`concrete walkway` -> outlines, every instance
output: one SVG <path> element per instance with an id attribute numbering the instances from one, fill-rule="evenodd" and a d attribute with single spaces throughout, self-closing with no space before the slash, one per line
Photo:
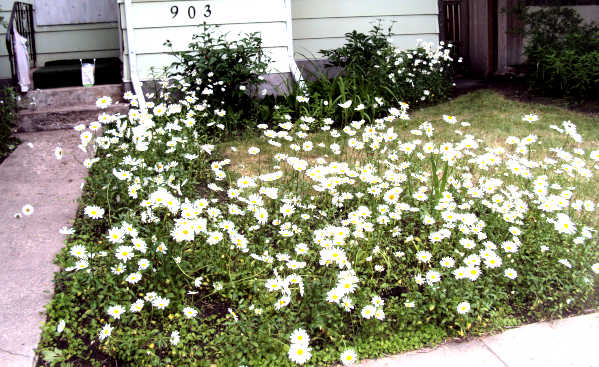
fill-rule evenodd
<path id="1" fill-rule="evenodd" d="M 76 147 L 80 142 L 79 133 L 73 130 L 56 130 L 43 132 L 16 134 L 25 141 L 0 166 L 0 253 L 0 341 L 0 366 L 32 366 L 37 358 L 34 350 L 38 345 L 40 334 L 40 323 L 45 320 L 44 307 L 52 297 L 54 272 L 59 268 L 53 264 L 55 256 L 64 245 L 65 236 L 57 232 L 64 226 L 71 226 L 78 206 L 76 200 L 80 194 L 80 187 L 88 171 L 67 154 L 59 162 L 53 153 L 57 146 L 75 154 L 81 161 L 86 155 Z M 33 214 L 19 219 L 13 217 L 27 204 L 35 205 Z M 33 143 L 33 148 L 28 147 L 27 142 Z"/>
<path id="2" fill-rule="evenodd" d="M 506 331 L 496 335 L 475 339 L 471 341 L 459 343 L 452 342 L 441 345 L 431 351 L 421 351 L 411 352 L 401 355 L 372 360 L 364 360 L 356 366 L 369 367 L 404 366 L 417 367 L 525 367 L 560 367 L 571 366 L 584 367 L 599 366 L 599 314 L 596 313 L 549 322 L 537 323 Z"/>

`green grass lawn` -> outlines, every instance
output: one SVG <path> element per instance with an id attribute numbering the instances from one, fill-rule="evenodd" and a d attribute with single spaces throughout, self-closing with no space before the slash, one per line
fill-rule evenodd
<path id="1" fill-rule="evenodd" d="M 566 141 L 565 136 L 548 127 L 552 125 L 562 126 L 563 121 L 569 121 L 577 125 L 577 129 L 584 139 L 582 143 L 574 145 L 572 140 L 568 140 L 568 148 L 578 147 L 584 149 L 587 154 L 591 151 L 599 149 L 599 123 L 598 119 L 588 115 L 553 106 L 518 102 L 506 99 L 501 93 L 489 90 L 479 90 L 438 105 L 408 111 L 411 121 L 399 121 L 386 125 L 393 126 L 401 141 L 406 141 L 418 138 L 409 132 L 425 121 L 430 121 L 435 129 L 433 138 L 436 143 L 458 141 L 468 134 L 472 134 L 477 139 L 482 139 L 490 147 L 509 147 L 505 141 L 508 136 L 522 138 L 531 134 L 537 135 L 540 143 L 533 145 L 535 151 L 531 151 L 531 158 L 551 156 L 550 148 L 563 147 Z M 248 149 L 253 146 L 260 148 L 262 157 L 273 155 L 281 149 L 268 144 L 269 138 L 262 135 L 252 138 L 218 144 L 217 150 L 224 156 L 233 160 L 235 164 L 230 167 L 234 174 L 251 176 L 272 171 L 275 163 L 255 155 L 247 155 Z M 299 156 L 315 164 L 316 158 L 326 155 L 325 148 L 319 148 L 316 144 L 322 142 L 328 145 L 333 141 L 329 132 L 310 133 L 309 139 L 316 145 L 311 152 L 298 152 Z M 572 186 L 577 185 L 580 193 L 596 202 L 599 196 L 595 188 L 595 177 L 588 180 L 572 182 Z M 472 125 L 465 127 L 458 124 L 452 125 L 443 121 L 443 115 L 455 116 L 459 122 L 468 122 Z M 526 114 L 537 114 L 540 120 L 533 123 L 521 121 Z M 358 161 L 360 156 L 350 157 L 345 156 L 329 158 L 341 161 Z M 457 135 L 456 130 L 461 131 L 464 135 Z M 235 147 L 236 151 L 230 150 Z"/>
<path id="2" fill-rule="evenodd" d="M 444 114 L 456 116 L 460 122 L 465 121 L 470 122 L 472 126 L 465 128 L 448 125 L 437 125 L 435 132 L 442 140 L 455 140 L 454 130 L 458 129 L 482 139 L 489 144 L 505 145 L 505 137 L 510 135 L 521 137 L 531 134 L 538 135 L 544 149 L 538 146 L 537 147 L 541 152 L 551 147 L 563 145 L 563 136 L 548 128 L 550 124 L 561 126 L 563 121 L 570 121 L 577 125 L 579 133 L 583 135 L 585 141 L 578 146 L 586 150 L 599 148 L 599 122 L 596 118 L 583 114 L 552 106 L 517 102 L 506 99 L 498 92 L 487 90 L 479 90 L 442 104 L 425 108 L 419 110 L 411 111 L 412 122 L 409 128 L 413 128 L 423 121 L 439 122 Z M 537 114 L 540 120 L 532 124 L 523 122 L 522 117 L 527 114 Z"/>

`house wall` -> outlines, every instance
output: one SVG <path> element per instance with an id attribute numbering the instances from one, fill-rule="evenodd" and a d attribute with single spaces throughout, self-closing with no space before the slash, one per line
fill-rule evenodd
<path id="1" fill-rule="evenodd" d="M 510 65 L 515 65 L 521 63 L 522 41 L 522 36 L 520 35 L 509 33 L 511 29 L 524 27 L 524 22 L 514 14 L 507 14 L 507 12 L 502 13 L 498 14 L 498 34 L 497 41 L 498 43 L 497 68 L 496 74 L 500 75 L 510 71 L 511 69 Z M 498 0 L 498 9 L 509 9 L 519 4 L 519 0 Z"/>
<path id="2" fill-rule="evenodd" d="M 525 39 L 524 41 L 521 36 L 507 33 L 507 31 L 516 27 L 524 28 L 524 23 L 514 15 L 502 14 L 498 13 L 498 35 L 497 40 L 498 44 L 497 67 L 495 73 L 500 75 L 505 73 L 511 71 L 510 65 L 516 65 L 521 63 L 525 60 L 522 54 L 523 45 L 527 44 Z M 599 22 L 599 5 L 578 5 L 576 6 L 567 6 L 576 10 L 586 23 L 595 22 Z M 520 0 L 498 0 L 498 9 L 509 9 L 519 4 Z M 488 69 L 488 64 L 482 63 L 479 67 L 480 76 L 486 76 L 495 70 Z M 539 6 L 530 6 L 527 11 L 537 11 L 543 8 Z"/>
<path id="3" fill-rule="evenodd" d="M 175 57 L 164 54 L 170 50 L 162 44 L 167 40 L 171 40 L 175 51 L 186 50 L 192 35 L 202 32 L 197 26 L 199 18 L 209 24 L 221 24 L 222 33 L 230 32 L 231 39 L 236 39 L 239 32 L 261 31 L 265 47 L 270 51 L 273 62 L 271 72 L 289 73 L 287 54 L 288 39 L 285 21 L 286 17 L 283 0 L 213 0 L 209 2 L 193 0 L 132 0 L 132 7 L 138 67 L 141 80 L 149 79 L 149 66 L 163 66 L 171 63 Z M 414 47 L 418 38 L 428 42 L 438 43 L 438 9 L 437 0 L 406 1 L 382 0 L 368 2 L 363 0 L 291 0 L 293 45 L 295 60 L 323 57 L 318 50 L 340 47 L 346 42 L 345 34 L 354 30 L 365 33 L 372 29 L 371 23 L 383 17 L 385 29 L 393 19 L 396 23 L 392 31 L 399 34 L 393 37 L 395 45 L 403 49 Z M 123 8 L 123 0 L 119 0 L 121 13 L 122 37 L 126 41 L 126 25 Z M 193 5 L 198 15 L 192 20 L 186 12 Z M 211 17 L 203 17 L 203 10 L 208 3 L 211 7 Z M 171 12 L 174 6 L 178 6 L 179 12 L 175 17 Z M 129 63 L 125 41 L 124 63 Z M 129 80 L 128 67 L 125 67 L 125 81 Z"/>
<path id="4" fill-rule="evenodd" d="M 193 34 L 201 33 L 196 25 L 206 20 L 209 24 L 222 24 L 221 31 L 230 33 L 229 38 L 234 39 L 239 32 L 247 33 L 261 30 L 265 46 L 270 50 L 273 61 L 273 71 L 289 72 L 286 53 L 287 36 L 282 0 L 213 0 L 209 1 L 187 0 L 132 0 L 135 26 L 138 63 L 143 77 L 147 77 L 150 66 L 169 65 L 173 58 L 164 53 L 170 50 L 162 44 L 170 38 L 176 51 L 186 49 Z M 321 57 L 319 50 L 340 47 L 345 43 L 345 34 L 354 30 L 365 33 L 372 29 L 371 23 L 382 17 L 386 22 L 382 25 L 386 27 L 392 20 L 396 21 L 392 31 L 398 35 L 393 36 L 394 44 L 403 49 L 414 47 L 418 37 L 428 42 L 438 43 L 438 11 L 437 0 L 404 1 L 391 0 L 366 1 L 362 0 L 291 0 L 295 57 L 299 60 L 314 56 Z M 35 26 L 37 54 L 37 64 L 31 67 L 42 67 L 48 61 L 66 59 L 116 57 L 120 55 L 119 46 L 124 48 L 124 62 L 128 61 L 126 42 L 119 41 L 119 37 L 126 37 L 122 0 L 119 1 L 122 28 L 119 30 L 117 22 L 102 22 L 79 24 Z M 10 69 L 5 42 L 0 42 L 0 79 L 10 78 Z M 1 13 L 8 21 L 14 0 L 0 0 Z M 54 4 L 74 2 L 88 3 L 92 0 L 54 0 Z M 187 11 L 193 4 L 196 10 L 195 18 L 190 20 Z M 178 4 L 181 9 L 174 19 L 170 8 Z M 211 6 L 211 17 L 203 17 L 206 4 Z M 129 80 L 128 68 L 124 68 L 124 79 Z M 0 35 L 5 37 L 6 29 L 0 26 Z M 73 22 L 73 16 L 69 16 L 64 22 Z M 23 0 L 31 4 L 35 0 Z"/>
<path id="5" fill-rule="evenodd" d="M 229 33 L 226 40 L 239 40 L 240 34 L 260 32 L 263 40 L 263 46 L 273 60 L 271 67 L 273 72 L 278 71 L 284 73 L 289 72 L 286 47 L 288 43 L 285 19 L 286 15 L 284 4 L 282 0 L 212 0 L 208 2 L 196 0 L 132 0 L 132 22 L 135 29 L 135 39 L 138 71 L 141 80 L 151 79 L 151 66 L 159 70 L 163 67 L 170 65 L 177 58 L 167 54 L 171 49 L 163 45 L 167 40 L 171 40 L 174 52 L 188 50 L 193 35 L 202 33 L 204 29 L 200 25 L 204 22 L 209 25 L 219 25 L 219 30 L 224 34 Z M 130 81 L 126 23 L 123 0 L 119 0 L 122 36 L 124 47 L 123 59 L 124 65 L 124 81 Z"/>
<path id="6" fill-rule="evenodd" d="M 41 26 L 35 25 L 35 32 L 37 55 L 37 63 L 34 67 L 43 67 L 46 62 L 56 60 L 69 59 L 119 57 L 119 39 L 117 22 L 99 22 L 97 23 Z M 6 48 L 6 29 L 0 26 L 0 79 L 9 79 L 11 75 L 10 64 L 8 58 L 8 52 Z M 0 0 L 1 14 L 7 22 L 9 21 L 14 0 Z M 22 0 L 20 2 L 33 3 L 33 0 Z M 36 11 L 34 7 L 34 20 Z"/>
<path id="7" fill-rule="evenodd" d="M 320 50 L 337 48 L 343 46 L 346 41 L 345 34 L 354 30 L 367 34 L 372 28 L 371 24 L 379 19 L 384 19 L 382 25 L 385 31 L 392 21 L 396 21 L 391 32 L 398 34 L 392 37 L 396 46 L 402 49 L 415 48 L 416 40 L 420 38 L 427 42 L 439 43 L 438 0 L 405 1 L 389 0 L 368 1 L 362 0 L 292 0 L 292 17 L 295 59 L 321 58 Z"/>
<path id="8" fill-rule="evenodd" d="M 474 77 L 481 78 L 487 77 L 492 70 L 493 66 L 493 28 L 492 21 L 493 11 L 492 2 L 489 0 L 472 0 L 468 2 L 469 9 L 469 60 L 471 71 Z"/>
<path id="9" fill-rule="evenodd" d="M 599 22 L 599 5 L 579 5 L 575 6 L 567 6 L 568 8 L 572 8 L 576 10 L 586 23 L 590 23 L 591 21 Z M 532 6 L 528 7 L 528 11 L 536 11 L 541 9 L 543 7 L 537 6 Z"/>

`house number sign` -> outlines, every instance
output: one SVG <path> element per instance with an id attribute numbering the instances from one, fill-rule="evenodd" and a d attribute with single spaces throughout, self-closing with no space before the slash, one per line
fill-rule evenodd
<path id="1" fill-rule="evenodd" d="M 189 6 L 187 9 L 187 14 L 190 19 L 194 19 L 196 16 L 196 10 L 194 6 Z M 205 11 L 203 15 L 207 18 L 211 16 L 212 12 L 209 4 L 208 4 L 203 7 Z M 171 7 L 170 11 L 173 16 L 173 20 L 179 13 L 179 6 L 175 5 Z"/>

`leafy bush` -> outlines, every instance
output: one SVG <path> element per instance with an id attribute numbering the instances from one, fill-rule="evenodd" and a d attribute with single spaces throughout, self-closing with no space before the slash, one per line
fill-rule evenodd
<path id="1" fill-rule="evenodd" d="M 17 125 L 18 119 L 18 110 L 16 97 L 16 93 L 12 87 L 6 87 L 2 92 L 3 97 L 0 100 L 0 163 L 13 151 L 20 142 L 18 138 L 13 135 L 14 129 Z"/>
<path id="2" fill-rule="evenodd" d="M 56 294 L 50 304 L 41 347 L 45 361 L 100 365 L 106 353 L 125 365 L 288 366 L 307 358 L 309 365 L 332 364 L 348 357 L 368 357 L 416 348 L 448 338 L 517 324 L 522 315 L 540 319 L 596 307 L 599 253 L 594 231 L 584 223 L 596 222 L 594 202 L 578 195 L 571 187 L 597 173 L 576 144 L 582 139 L 571 122 L 554 128 L 564 141 L 548 158 L 535 151 L 536 136 L 508 137 L 506 148 L 465 135 L 454 142 L 435 141 L 433 123 L 425 122 L 412 131 L 402 131 L 396 122 L 408 119 L 408 105 L 397 105 L 372 124 L 354 120 L 340 132 L 312 133 L 306 123 L 282 122 L 278 125 L 259 125 L 264 131 L 261 150 L 253 146 L 248 152 L 229 150 L 230 160 L 216 152 L 209 136 L 199 136 L 193 124 L 177 125 L 204 104 L 185 101 L 201 92 L 178 84 L 183 100 L 168 100 L 166 92 L 154 98 L 157 105 L 181 105 L 180 111 L 107 117 L 104 137 L 94 137 L 95 131 L 83 131 L 83 146 L 94 146 L 98 156 L 84 162 L 90 169 L 79 215 L 66 247 L 56 258 L 62 270 L 56 277 Z M 226 168 L 246 159 L 265 163 L 255 172 L 239 178 Z M 206 116 L 192 114 L 195 124 L 205 123 Z M 444 115 L 445 124 L 456 124 L 458 118 Z M 587 157 L 599 162 L 599 150 Z M 276 147 L 273 154 L 265 153 L 269 144 Z M 537 120 L 537 116 L 526 116 L 523 123 Z"/>
<path id="3" fill-rule="evenodd" d="M 393 35 L 392 30 L 395 21 L 392 21 L 385 34 L 381 25 L 381 20 L 377 23 L 373 23 L 373 28 L 368 35 L 354 31 L 345 34 L 346 38 L 346 44 L 340 48 L 328 50 L 320 50 L 321 54 L 327 57 L 330 66 L 345 68 L 349 66 L 357 66 L 365 71 L 369 71 L 382 60 L 382 53 L 390 47 L 389 38 Z"/>
<path id="4" fill-rule="evenodd" d="M 286 114 L 291 120 L 307 124 L 311 129 L 337 127 L 345 127 L 354 120 L 370 123 L 384 117 L 390 107 L 397 107 L 400 102 L 403 106 L 418 105 L 443 101 L 450 95 L 452 87 L 452 60 L 449 49 L 444 49 L 444 45 L 440 45 L 437 52 L 431 51 L 432 44 L 422 43 L 418 40 L 417 49 L 404 51 L 394 47 L 381 31 L 380 26 L 375 25 L 370 37 L 356 32 L 346 34 L 349 40 L 345 46 L 334 50 L 320 50 L 323 54 L 329 57 L 328 67 L 344 68 L 331 76 L 331 70 L 313 62 L 311 68 L 304 71 L 309 74 L 304 85 L 288 83 L 285 88 L 291 92 L 286 96 L 279 96 L 273 99 L 279 110 L 273 111 L 272 100 L 266 99 L 262 107 L 271 109 L 262 116 L 266 122 Z"/>
<path id="5" fill-rule="evenodd" d="M 585 24 L 579 14 L 574 9 L 565 7 L 548 7 L 537 11 L 529 12 L 524 9 L 521 16 L 525 19 L 526 27 L 523 32 L 526 39 L 524 50 L 528 72 L 527 77 L 529 84 L 537 93 L 560 96 L 571 96 L 579 99 L 599 93 L 599 38 L 599 27 L 595 23 Z"/>
<path id="6" fill-rule="evenodd" d="M 370 123 L 384 115 L 380 113 L 400 100 L 413 103 L 436 102 L 446 99 L 451 90 L 451 62 L 450 51 L 441 45 L 436 53 L 432 51 L 431 44 L 417 43 L 418 49 L 404 52 L 392 46 L 381 30 L 380 25 L 375 25 L 371 37 L 356 33 L 348 34 L 348 45 L 341 49 L 321 52 L 330 56 L 332 65 L 345 66 L 345 70 L 331 78 L 323 68 L 318 66 L 303 86 L 290 81 L 286 85 L 287 93 L 276 96 L 264 95 L 259 99 L 254 98 L 264 80 L 259 76 L 267 71 L 268 59 L 261 47 L 261 39 L 255 34 L 246 36 L 239 41 L 228 42 L 223 34 L 215 38 L 213 34 L 219 30 L 205 26 L 202 34 L 194 36 L 194 42 L 189 45 L 190 51 L 172 52 L 179 60 L 172 64 L 160 83 L 162 87 L 175 86 L 174 97 L 180 97 L 182 92 L 199 89 L 201 93 L 190 99 L 186 103 L 203 100 L 201 108 L 193 112 L 201 115 L 202 122 L 194 125 L 198 134 L 216 137 L 220 140 L 232 137 L 231 132 L 244 131 L 251 134 L 258 120 L 266 122 L 283 119 L 285 115 L 295 122 L 306 116 L 310 116 L 307 123 L 311 128 L 323 127 L 324 119 L 331 118 L 343 127 L 353 120 L 364 120 Z M 344 57 L 346 53 L 356 55 L 351 62 Z M 342 106 L 354 103 L 354 107 L 350 108 Z M 162 105 L 158 110 L 166 110 L 166 105 Z M 157 107 L 150 101 L 150 108 Z M 373 67 L 375 61 L 379 63 L 378 67 Z M 309 104 L 302 101 L 313 100 Z"/>
<path id="7" fill-rule="evenodd" d="M 374 94 L 388 101 L 400 101 L 414 105 L 426 101 L 430 103 L 444 101 L 451 95 L 453 82 L 452 56 L 451 51 L 452 45 L 445 46 L 442 41 L 436 51 L 432 49 L 433 45 L 418 40 L 415 50 L 402 51 L 392 46 L 391 41 L 393 21 L 385 34 L 379 21 L 367 35 L 355 31 L 346 34 L 347 41 L 345 45 L 337 49 L 319 51 L 329 59 L 329 66 L 344 68 L 346 75 L 365 79 Z M 327 82 L 319 78 L 323 83 Z"/>
<path id="8" fill-rule="evenodd" d="M 217 27 L 204 25 L 204 29 L 201 34 L 193 36 L 193 42 L 189 44 L 189 51 L 171 52 L 178 60 L 172 64 L 166 73 L 167 78 L 163 82 L 163 86 L 167 86 L 169 77 L 176 77 L 176 81 L 183 86 L 182 91 L 199 89 L 201 93 L 194 98 L 206 99 L 205 106 L 219 109 L 225 113 L 222 117 L 227 131 L 238 129 L 238 124 L 252 123 L 257 113 L 258 100 L 253 98 L 257 93 L 259 85 L 265 83 L 260 75 L 266 73 L 270 59 L 264 52 L 262 48 L 262 40 L 258 33 L 246 34 L 236 41 L 227 40 L 228 34 L 219 34 L 215 36 L 221 30 Z M 167 41 L 165 45 L 172 48 L 171 42 Z"/>

